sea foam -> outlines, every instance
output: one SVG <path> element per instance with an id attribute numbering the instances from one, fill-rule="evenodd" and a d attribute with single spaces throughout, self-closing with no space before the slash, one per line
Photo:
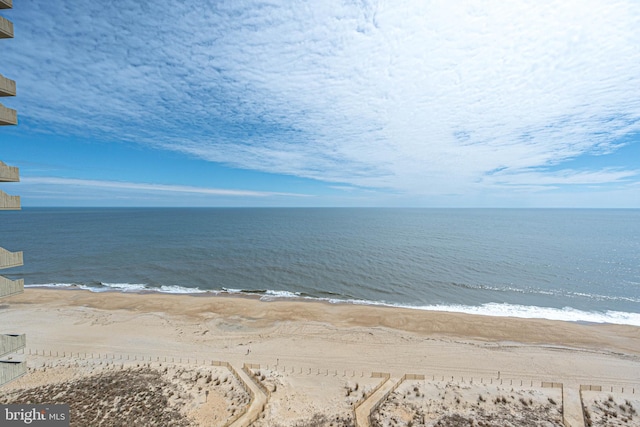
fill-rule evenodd
<path id="1" fill-rule="evenodd" d="M 477 306 L 437 304 L 433 305 L 416 305 L 400 304 L 356 299 L 320 298 L 283 290 L 249 290 L 233 289 L 211 290 L 179 286 L 167 286 L 155 287 L 142 284 L 114 283 L 102 283 L 94 285 L 54 283 L 47 284 L 28 285 L 24 287 L 71 289 L 87 290 L 93 292 L 153 293 L 180 294 L 231 294 L 259 296 L 261 301 L 273 301 L 281 299 L 298 299 L 322 301 L 334 304 L 349 304 L 394 307 L 428 311 L 459 313 L 489 316 L 555 320 L 572 322 L 601 323 L 640 326 L 640 313 L 613 311 L 584 311 L 569 307 L 560 308 L 529 306 L 501 303 L 488 303 Z"/>

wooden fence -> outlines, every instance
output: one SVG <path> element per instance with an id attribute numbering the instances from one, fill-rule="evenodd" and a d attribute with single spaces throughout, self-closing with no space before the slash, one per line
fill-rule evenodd
<path id="1" fill-rule="evenodd" d="M 392 393 L 396 391 L 401 384 L 406 380 L 425 380 L 425 375 L 419 374 L 404 374 L 402 378 L 394 384 L 394 386 L 383 395 L 382 398 L 377 401 L 371 409 L 368 415 L 370 425 L 372 424 L 373 418 L 372 420 L 373 415 L 379 408 L 388 398 Z"/>
<path id="2" fill-rule="evenodd" d="M 231 425 L 246 413 L 249 409 L 256 397 L 253 391 L 236 370 L 230 363 L 226 362 L 217 362 L 220 363 L 216 366 L 226 366 L 238 380 L 245 390 L 251 397 L 249 404 L 245 406 L 232 417 L 225 423 L 223 427 L 227 427 Z M 251 420 L 251 424 L 254 420 Z"/>

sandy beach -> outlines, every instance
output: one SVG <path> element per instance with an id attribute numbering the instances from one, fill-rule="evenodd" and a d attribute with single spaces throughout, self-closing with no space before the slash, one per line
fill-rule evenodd
<path id="1" fill-rule="evenodd" d="M 61 399 L 110 402 L 111 407 L 125 406 L 130 417 L 163 411 L 145 425 L 255 425 L 259 426 L 348 425 L 456 425 L 472 418 L 478 423 L 524 413 L 548 416 L 547 425 L 586 425 L 614 425 L 613 409 L 620 425 L 640 425 L 640 417 L 633 412 L 640 409 L 640 327 L 466 315 L 395 308 L 289 300 L 265 301 L 247 297 L 106 293 L 28 288 L 23 295 L 1 301 L 0 320 L 3 332 L 27 333 L 25 355 L 30 373 L 0 390 L 0 402 L 51 400 L 53 391 Z M 148 384 L 144 390 L 157 390 L 142 400 L 121 398 L 115 403 L 110 393 L 124 377 L 130 384 Z M 600 394 L 583 393 L 591 418 L 583 418 L 580 400 L 580 386 L 601 387 Z M 114 415 L 102 410 L 101 425 L 119 425 Z M 94 383 L 93 393 L 83 397 L 78 392 Z M 367 419 L 358 419 L 357 412 L 367 412 Z M 81 409 L 89 413 L 91 404 Z"/>

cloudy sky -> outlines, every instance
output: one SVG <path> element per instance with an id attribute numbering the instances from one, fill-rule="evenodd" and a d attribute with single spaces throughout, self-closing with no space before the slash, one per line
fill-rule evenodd
<path id="1" fill-rule="evenodd" d="M 153 0 L 73 1 L 19 0 L 1 14 L 15 23 L 15 39 L 0 40 L 0 73 L 18 82 L 18 97 L 0 100 L 6 106 L 19 110 L 19 126 L 0 128 L 0 160 L 20 167 L 22 183 L 1 185 L 0 190 L 22 196 L 24 206 L 64 205 L 155 206 L 319 206 L 640 207 L 640 2 L 633 0 L 530 1 L 286 0 Z"/>

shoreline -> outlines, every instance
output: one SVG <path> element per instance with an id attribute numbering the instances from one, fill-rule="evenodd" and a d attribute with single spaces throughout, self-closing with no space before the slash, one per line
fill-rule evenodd
<path id="1" fill-rule="evenodd" d="M 640 327 L 640 313 L 609 310 L 604 312 L 596 311 L 585 311 L 567 306 L 560 308 L 537 306 L 528 306 L 506 303 L 487 303 L 477 306 L 457 304 L 443 304 L 416 306 L 407 304 L 368 300 L 318 297 L 294 293 L 288 291 L 227 289 L 217 290 L 203 290 L 195 288 L 189 293 L 189 288 L 172 286 L 156 288 L 141 285 L 122 284 L 122 286 L 107 285 L 103 284 L 104 288 L 94 288 L 86 285 L 66 284 L 43 284 L 39 285 L 26 285 L 24 289 L 32 289 L 82 291 L 86 291 L 97 294 L 104 293 L 120 293 L 129 294 L 191 296 L 198 297 L 227 297 L 254 298 L 265 302 L 280 301 L 313 302 L 343 305 L 396 308 L 430 312 L 461 314 L 495 317 L 558 321 L 582 324 L 599 324 L 622 325 Z"/>
<path id="2" fill-rule="evenodd" d="M 494 342 L 504 341 L 525 344 L 547 344 L 565 346 L 589 347 L 594 344 L 598 348 L 605 342 L 617 349 L 624 349 L 640 355 L 640 327 L 606 323 L 591 323 L 533 318 L 507 317 L 461 313 L 372 304 L 336 303 L 324 300 L 300 298 L 288 298 L 264 300 L 258 295 L 229 293 L 174 294 L 153 292 L 121 292 L 115 291 L 95 292 L 79 289 L 34 288 L 26 288 L 25 292 L 2 302 L 7 305 L 55 304 L 59 307 L 89 307 L 100 310 L 125 310 L 141 312 L 163 312 L 169 315 L 193 317 L 216 313 L 219 317 L 236 316 L 256 319 L 256 325 L 264 326 L 284 321 L 308 321 L 328 323 L 336 327 L 378 327 L 424 335 L 465 338 Z"/>
<path id="3" fill-rule="evenodd" d="M 545 320 L 495 317 L 384 307 L 292 300 L 262 301 L 255 296 L 186 295 L 75 291 L 29 288 L 22 294 L 3 300 L 0 309 L 2 332 L 27 333 L 27 348 L 15 358 L 25 358 L 31 372 L 1 390 L 13 393 L 54 384 L 66 384 L 67 390 L 77 390 L 77 384 L 92 384 L 95 378 L 136 378 L 146 368 L 165 373 L 163 390 L 183 389 L 177 409 L 200 425 L 210 425 L 214 416 L 222 423 L 232 410 L 246 404 L 244 395 L 224 400 L 231 388 L 219 389 L 204 380 L 206 376 L 223 379 L 230 373 L 214 366 L 214 361 L 229 362 L 239 371 L 246 362 L 271 392 L 257 426 L 279 425 L 293 427 L 313 416 L 352 418 L 354 401 L 381 383 L 374 373 L 387 373 L 392 380 L 384 385 L 389 387 L 408 374 L 421 375 L 425 380 L 403 383 L 407 393 L 417 389 L 432 402 L 440 402 L 439 391 L 457 392 L 471 388 L 467 396 L 461 396 L 462 405 L 476 405 L 479 393 L 486 396 L 487 410 L 497 407 L 492 402 L 505 393 L 515 397 L 504 408 L 519 412 L 518 399 L 530 396 L 529 385 L 539 391 L 542 404 L 549 398 L 560 401 L 557 392 L 540 388 L 545 382 L 561 384 L 575 397 L 583 385 L 598 385 L 611 390 L 616 399 L 636 399 L 640 392 L 640 327 L 622 325 L 590 324 Z M 573 414 L 579 413 L 579 400 L 570 405 Z M 203 390 L 211 390 L 211 400 L 207 403 Z M 506 382 L 502 391 L 491 388 Z M 633 389 L 633 396 L 620 395 Z M 452 404 L 452 411 L 465 410 Z"/>

